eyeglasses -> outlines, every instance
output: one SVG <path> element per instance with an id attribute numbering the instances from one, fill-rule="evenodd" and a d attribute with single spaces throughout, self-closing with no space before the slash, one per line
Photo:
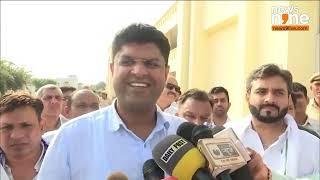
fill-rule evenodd
<path id="1" fill-rule="evenodd" d="M 170 90 L 175 89 L 175 91 L 181 94 L 180 87 L 176 85 L 169 83 L 167 83 L 166 86 L 166 88 Z"/>

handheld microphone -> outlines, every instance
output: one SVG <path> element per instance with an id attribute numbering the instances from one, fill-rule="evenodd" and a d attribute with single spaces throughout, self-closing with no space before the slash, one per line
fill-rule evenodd
<path id="1" fill-rule="evenodd" d="M 176 134 L 182 137 L 187 140 L 187 141 L 192 142 L 191 137 L 192 139 L 192 131 L 196 126 L 197 128 L 197 125 L 193 123 L 189 122 L 182 122 L 184 123 L 180 124 L 177 130 Z"/>
<path id="2" fill-rule="evenodd" d="M 207 159 L 209 163 L 209 168 L 211 171 L 212 175 L 220 179 L 231 179 L 229 173 L 233 172 L 238 169 L 247 164 L 247 155 L 251 159 L 240 141 L 236 141 L 237 137 L 231 128 L 221 131 L 224 127 L 216 127 L 212 130 L 204 126 L 198 126 L 193 129 L 192 134 L 192 139 L 193 143 L 197 143 L 199 149 Z M 236 142 L 239 144 L 238 145 L 235 143 Z"/>
<path id="3" fill-rule="evenodd" d="M 176 135 L 169 135 L 157 144 L 152 151 L 153 157 L 156 163 L 168 174 L 175 177 L 179 180 L 214 180 L 211 174 L 205 169 L 206 165 L 206 160 L 199 151 L 198 149 L 193 146 L 194 145 L 181 137 Z"/>
<path id="4" fill-rule="evenodd" d="M 143 165 L 143 172 L 144 180 L 156 180 L 163 179 L 164 177 L 164 171 L 158 166 L 154 160 L 155 159 L 150 159 L 146 161 L 145 162 Z"/>
<path id="5" fill-rule="evenodd" d="M 109 177 L 108 175 L 107 180 L 128 180 L 128 177 L 124 174 L 121 172 L 116 172 L 112 173 Z"/>

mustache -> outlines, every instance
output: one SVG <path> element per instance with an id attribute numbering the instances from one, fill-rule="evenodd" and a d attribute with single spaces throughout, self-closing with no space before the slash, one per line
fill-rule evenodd
<path id="1" fill-rule="evenodd" d="M 276 106 L 278 105 L 272 104 L 264 104 L 260 106 L 259 109 L 260 110 L 263 108 L 268 107 L 272 107 L 278 110 L 279 111 L 280 111 L 280 107 Z"/>

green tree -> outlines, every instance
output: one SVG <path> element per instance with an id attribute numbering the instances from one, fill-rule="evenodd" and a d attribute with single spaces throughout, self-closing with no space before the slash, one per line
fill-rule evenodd
<path id="1" fill-rule="evenodd" d="M 41 87 L 47 84 L 52 84 L 56 85 L 57 83 L 58 82 L 52 79 L 40 78 L 33 78 L 32 81 L 33 86 L 35 86 L 36 91 Z"/>
<path id="2" fill-rule="evenodd" d="M 30 83 L 31 79 L 31 75 L 29 71 L 25 70 L 23 67 L 19 67 L 14 64 L 11 62 L 6 60 L 0 59 L 0 93 L 3 94 L 8 90 L 12 90 L 25 89 L 28 83 Z"/>
<path id="3" fill-rule="evenodd" d="M 95 91 L 96 91 L 96 92 L 105 90 L 106 84 L 106 83 L 102 81 L 94 85 L 91 85 L 90 88 Z"/>

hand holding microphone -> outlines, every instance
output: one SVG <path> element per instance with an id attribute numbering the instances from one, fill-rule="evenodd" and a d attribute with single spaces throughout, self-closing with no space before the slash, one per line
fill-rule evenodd
<path id="1" fill-rule="evenodd" d="M 249 151 L 249 152 L 251 159 L 248 163 L 248 168 L 254 180 L 265 180 L 270 179 L 271 173 L 267 166 L 264 164 L 261 156 L 253 150 L 249 148 L 246 149 Z"/>
<path id="2" fill-rule="evenodd" d="M 241 180 L 243 179 L 250 180 L 252 179 L 246 164 L 250 159 L 248 153 L 245 148 L 235 134 L 232 129 L 226 129 L 221 126 L 217 126 L 211 129 L 203 125 L 193 125 L 187 122 L 180 125 L 177 131 L 177 134 L 187 138 L 194 144 L 198 146 L 203 155 L 205 156 L 209 163 L 209 168 L 214 176 L 220 179 L 228 179 Z M 229 175 L 231 172 L 231 177 Z"/>

